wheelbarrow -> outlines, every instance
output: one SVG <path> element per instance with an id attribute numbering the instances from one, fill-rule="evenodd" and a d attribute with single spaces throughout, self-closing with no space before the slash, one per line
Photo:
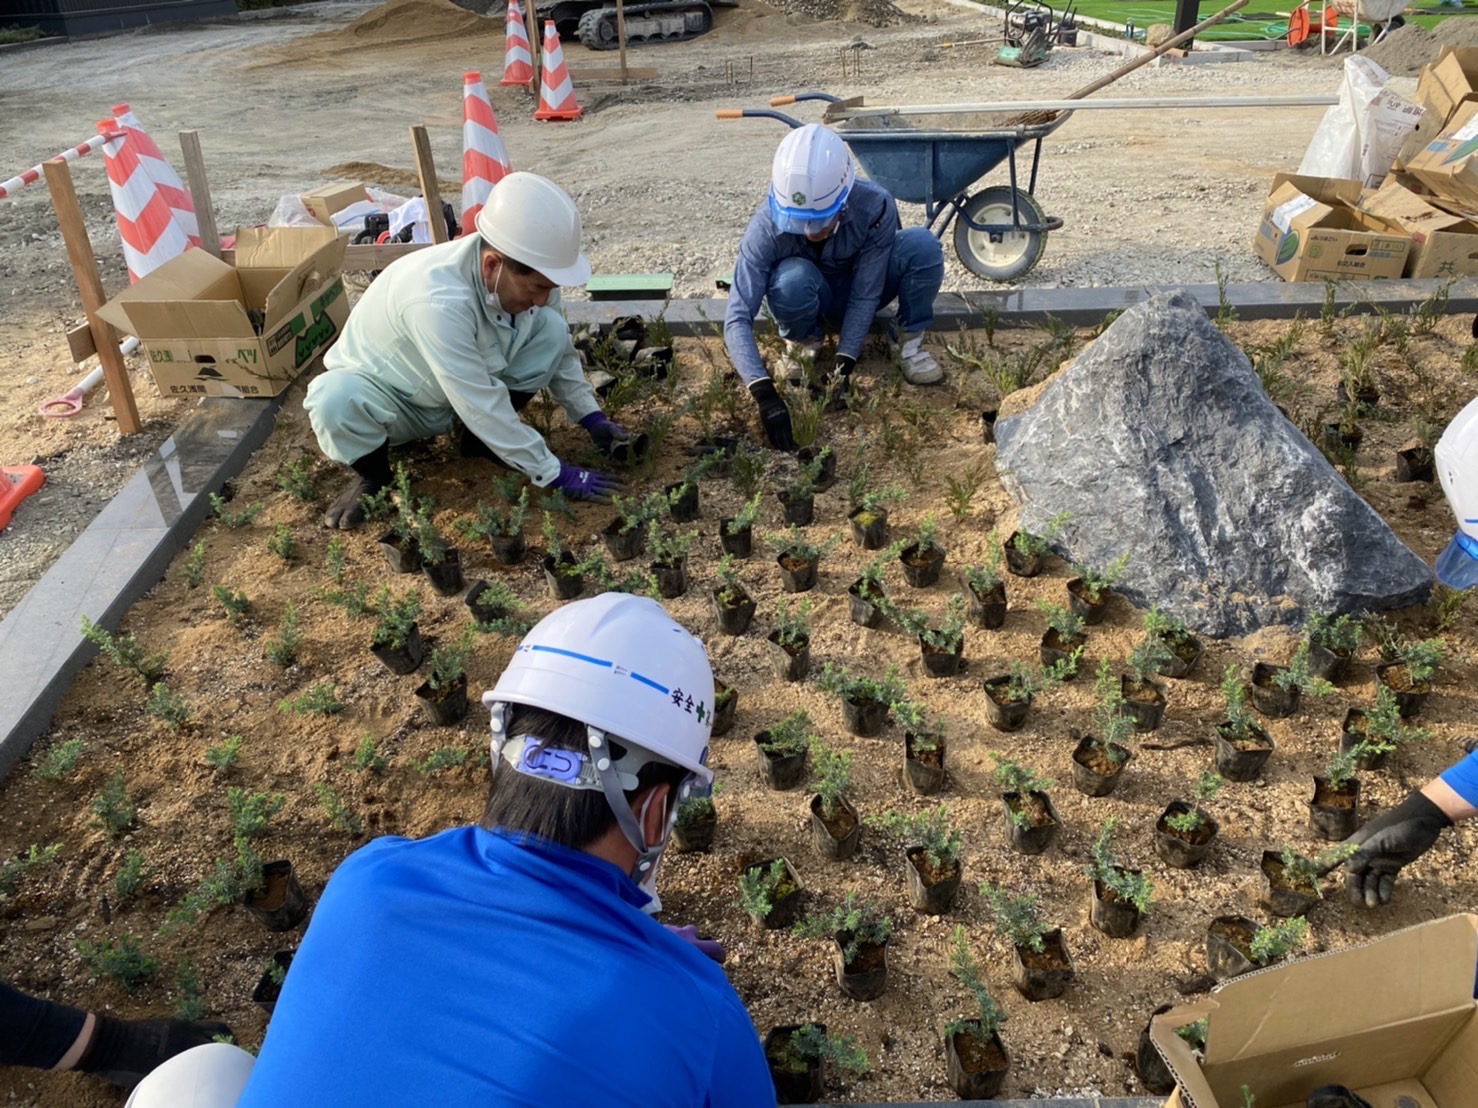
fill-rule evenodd
<path id="1" fill-rule="evenodd" d="M 953 226 L 953 244 L 963 266 L 980 277 L 1003 282 L 1021 278 L 1036 265 L 1045 250 L 1047 234 L 1064 226 L 1061 218 L 1047 216 L 1033 195 L 1040 162 L 1041 142 L 1073 113 L 1066 111 L 1011 116 L 1001 113 L 943 110 L 934 115 L 846 118 L 835 127 L 868 177 L 899 201 L 923 205 L 928 227 L 941 241 Z M 769 109 L 720 109 L 718 119 L 771 117 L 793 128 L 803 126 L 802 121 L 775 109 L 801 101 L 821 101 L 844 108 L 854 103 L 823 92 L 805 92 L 773 98 Z M 1009 183 L 972 190 L 986 175 L 1004 163 L 1008 168 Z M 1030 169 L 1025 189 L 1020 184 L 1018 148 L 1031 147 Z"/>

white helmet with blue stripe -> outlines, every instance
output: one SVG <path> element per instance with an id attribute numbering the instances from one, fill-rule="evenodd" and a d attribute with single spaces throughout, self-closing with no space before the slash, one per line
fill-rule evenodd
<path id="1" fill-rule="evenodd" d="M 607 593 L 561 606 L 538 623 L 523 639 L 494 688 L 481 698 L 491 713 L 493 773 L 507 760 L 515 770 L 572 788 L 603 790 L 621 828 L 639 854 L 633 877 L 651 872 L 664 843 L 647 844 L 622 794 L 635 789 L 640 768 L 654 759 L 680 767 L 691 775 L 679 792 L 679 801 L 696 783 L 707 787 L 714 775 L 707 765 L 715 697 L 713 675 L 704 645 L 652 599 L 621 593 Z M 508 739 L 506 714 L 511 704 L 541 708 L 587 725 L 588 751 L 545 751 L 536 737 Z M 607 739 L 626 748 L 621 757 L 613 757 Z"/>
<path id="2" fill-rule="evenodd" d="M 1435 567 L 1438 578 L 1452 588 L 1463 589 L 1478 586 L 1478 398 L 1468 403 L 1450 423 L 1436 445 L 1434 453 L 1436 471 L 1448 503 L 1456 518 L 1458 530 L 1448 547 L 1439 557 Z"/>
<path id="3" fill-rule="evenodd" d="M 773 161 L 769 203 L 774 226 L 780 233 L 819 234 L 834 224 L 844 207 L 856 176 L 855 164 L 845 142 L 831 130 L 818 124 L 809 124 L 792 130 L 780 144 Z"/>

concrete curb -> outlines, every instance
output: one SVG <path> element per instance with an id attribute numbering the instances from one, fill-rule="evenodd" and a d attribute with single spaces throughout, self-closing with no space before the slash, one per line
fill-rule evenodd
<path id="1" fill-rule="evenodd" d="M 0 781 L 46 730 L 64 693 L 97 651 L 80 636 L 81 618 L 115 631 L 128 608 L 158 582 L 173 556 L 187 544 L 210 511 L 208 496 L 240 472 L 254 451 L 269 437 L 286 394 L 270 400 L 204 399 L 186 414 L 179 427 L 0 624 Z M 1000 324 L 1043 322 L 1050 318 L 1074 325 L 1095 325 L 1111 312 L 1122 311 L 1163 289 L 1092 288 L 1088 289 L 1029 289 L 943 294 L 936 303 L 936 333 L 978 325 L 993 310 Z M 663 315 L 675 335 L 721 337 L 726 299 L 569 303 L 566 312 L 572 324 L 606 322 L 627 314 Z M 1268 283 L 1227 286 L 1226 297 L 1243 320 L 1318 318 L 1325 301 L 1324 285 Z M 1398 313 L 1423 302 L 1442 286 L 1438 281 L 1388 281 L 1336 286 L 1336 311 L 1367 309 L 1372 303 Z M 1478 281 L 1467 280 L 1450 287 L 1447 313 L 1478 313 Z M 1188 288 L 1212 315 L 1220 302 L 1214 284 Z M 1103 1108 L 1136 1108 L 1141 1102 L 1102 1101 Z"/>

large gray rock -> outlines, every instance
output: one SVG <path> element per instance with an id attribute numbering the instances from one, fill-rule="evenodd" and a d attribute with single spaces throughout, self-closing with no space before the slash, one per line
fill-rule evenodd
<path id="1" fill-rule="evenodd" d="M 1219 636 L 1245 634 L 1269 624 L 1299 624 L 1311 609 L 1338 613 L 1406 606 L 1426 599 L 1433 574 L 1269 400 L 1247 358 L 1214 327 L 1193 297 L 1178 292 L 1159 295 L 1127 311 L 1044 391 L 1032 409 L 996 424 L 997 466 L 1006 489 L 1022 506 L 1021 526 L 1040 534 L 1054 515 L 1070 513 L 1056 544 L 1076 562 L 1102 568 L 1126 551 L 1131 559 L 1119 589 L 1137 605 L 1157 604 L 1200 631 Z"/>

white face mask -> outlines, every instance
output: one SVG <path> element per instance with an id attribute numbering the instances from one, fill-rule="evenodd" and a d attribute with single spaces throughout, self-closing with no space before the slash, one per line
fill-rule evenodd
<path id="1" fill-rule="evenodd" d="M 498 314 L 511 316 L 515 313 L 506 312 L 502 305 L 497 290 L 503 270 L 503 264 L 500 260 L 492 289 L 485 292 L 485 303 L 490 310 Z M 538 305 L 532 305 L 525 311 L 531 315 L 538 311 Z"/>
<path id="2" fill-rule="evenodd" d="M 650 896 L 652 900 L 642 909 L 646 914 L 654 915 L 661 911 L 662 907 L 661 901 L 656 889 L 656 875 L 660 865 L 661 857 L 660 854 L 638 883 L 638 887 Z M 661 841 L 664 848 L 676 818 L 677 804 L 673 803 L 672 812 L 666 822 Z M 638 816 L 638 824 L 645 826 L 646 816 L 653 797 L 650 794 L 644 803 Z"/>

